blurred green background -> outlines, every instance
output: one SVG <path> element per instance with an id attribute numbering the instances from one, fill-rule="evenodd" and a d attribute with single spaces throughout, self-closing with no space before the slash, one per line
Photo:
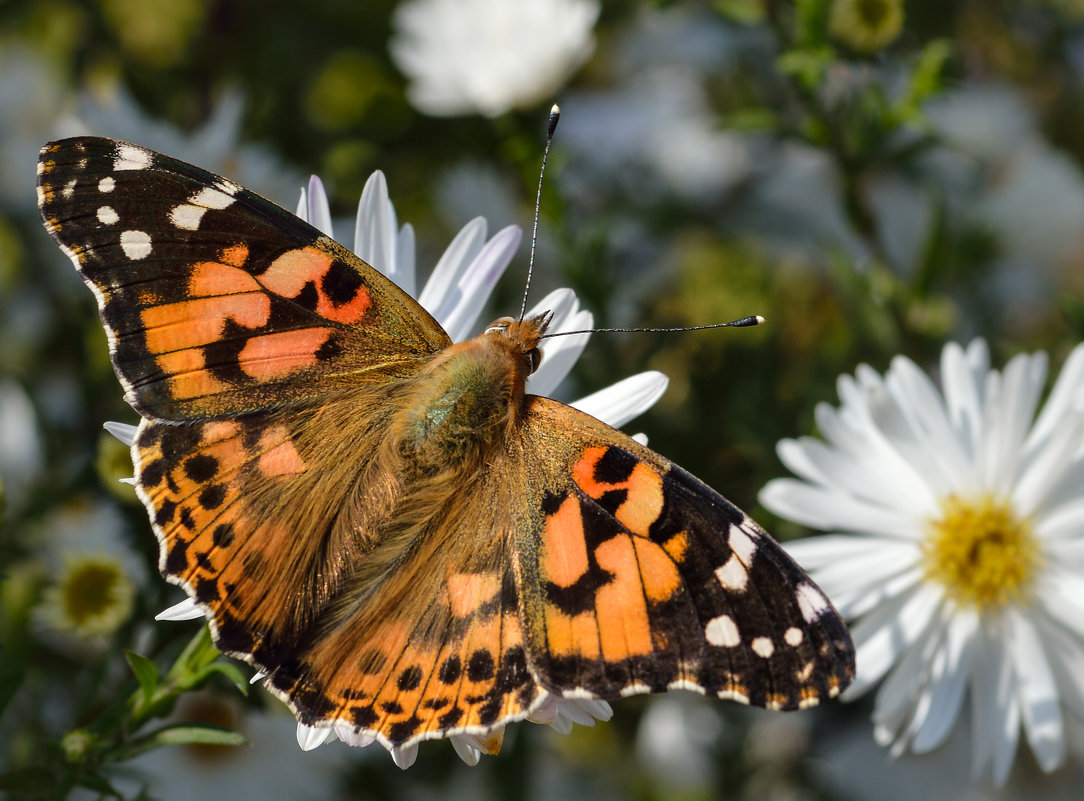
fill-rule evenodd
<path id="1" fill-rule="evenodd" d="M 812 433 L 815 404 L 836 401 L 835 379 L 865 361 L 881 371 L 898 352 L 928 366 L 948 339 L 988 338 L 997 364 L 1015 352 L 1046 349 L 1057 366 L 1084 331 L 1084 4 L 1077 2 L 857 2 L 850 22 L 829 1 L 602 2 L 588 58 L 538 89 L 545 99 L 435 117 L 411 103 L 408 72 L 390 54 L 397 4 L 389 2 L 246 3 L 205 0 L 6 1 L 0 4 L 0 471 L 6 500 L 0 546 L 0 683 L 0 770 L 47 762 L 64 732 L 84 725 L 114 697 L 136 686 L 120 650 L 132 649 L 166 669 L 199 624 L 152 623 L 154 614 L 181 597 L 156 577 L 156 544 L 132 489 L 115 481 L 131 472 L 125 449 L 100 431 L 103 420 L 137 421 L 116 384 L 92 297 L 42 229 L 35 210 L 34 169 L 38 148 L 52 137 L 87 132 L 133 141 L 219 172 L 291 209 L 310 173 L 322 176 L 343 239 L 366 177 L 383 169 L 400 219 L 415 226 L 422 276 L 463 223 L 482 213 L 493 231 L 512 222 L 529 230 L 546 116 L 553 98 L 564 108 L 544 192 L 534 297 L 570 285 L 600 326 L 689 326 L 761 313 L 769 323 L 755 330 L 595 335 L 561 397 L 577 397 L 644 369 L 661 369 L 672 383 L 659 405 L 627 427 L 748 510 L 783 540 L 804 532 L 757 510 L 756 491 L 783 470 L 773 451 L 778 439 Z M 401 773 L 378 746 L 359 752 L 336 743 L 305 755 L 296 748 L 290 717 L 258 687 L 247 698 L 217 679 L 202 694 L 182 697 L 181 714 L 226 722 L 247 736 L 249 746 L 178 746 L 108 770 L 124 797 L 179 798 L 589 798 L 593 799 L 820 798 L 981 798 L 995 791 L 969 784 L 964 731 L 936 755 L 893 762 L 873 744 L 863 702 L 783 716 L 682 695 L 615 702 L 615 720 L 562 737 L 539 726 L 512 726 L 502 755 L 469 769 L 443 744 L 424 745 L 415 767 Z M 39 610 L 62 571 L 64 548 L 82 538 L 127 552 L 135 598 L 124 622 L 91 644 L 51 630 Z M 1024 755 L 1008 792 L 1072 798 L 1081 776 L 1075 767 L 1044 777 Z M 492 317 L 517 308 L 526 271 L 525 245 L 490 302 Z M 511 34 L 557 52 L 561 34 L 521 27 Z M 471 53 L 442 53 L 452 74 Z M 463 24 L 484 5 L 464 4 Z"/>

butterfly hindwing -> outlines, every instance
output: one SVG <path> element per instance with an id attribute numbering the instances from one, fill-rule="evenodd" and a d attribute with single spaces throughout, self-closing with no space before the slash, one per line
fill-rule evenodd
<path id="1" fill-rule="evenodd" d="M 853 648 L 843 623 L 823 594 L 768 535 L 744 513 L 681 468 L 594 419 L 548 399 L 534 397 L 523 430 L 528 489 L 538 508 L 521 532 L 517 551 L 524 621 L 533 671 L 544 686 L 563 693 L 607 697 L 685 687 L 773 709 L 802 708 L 839 693 L 854 676 Z"/>
<path id="2" fill-rule="evenodd" d="M 46 144 L 39 160 L 39 205 L 47 228 L 96 294 L 114 362 L 130 403 L 145 416 L 176 421 L 239 413 L 318 395 L 335 382 L 401 375 L 450 342 L 441 328 L 417 303 L 377 271 L 297 217 L 224 178 L 135 145 L 91 136 Z"/>

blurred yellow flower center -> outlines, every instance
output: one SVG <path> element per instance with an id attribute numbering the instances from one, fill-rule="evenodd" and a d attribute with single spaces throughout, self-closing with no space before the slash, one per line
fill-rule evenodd
<path id="1" fill-rule="evenodd" d="M 131 590 L 130 583 L 119 565 L 108 559 L 85 558 L 72 561 L 61 583 L 60 593 L 64 616 L 75 629 L 93 630 L 105 633 L 114 629 L 127 618 L 131 610 Z"/>
<path id="2" fill-rule="evenodd" d="M 1028 601 L 1034 576 L 1041 563 L 1040 546 L 1027 521 L 1016 516 L 1007 500 L 981 494 L 976 498 L 962 499 L 951 495 L 943 504 L 941 518 L 931 521 L 927 537 L 921 546 L 926 577 L 942 585 L 949 596 L 962 603 L 983 609 L 996 608 L 1011 603 Z"/>

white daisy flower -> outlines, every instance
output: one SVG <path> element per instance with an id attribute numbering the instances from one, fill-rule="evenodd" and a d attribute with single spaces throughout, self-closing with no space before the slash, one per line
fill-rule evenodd
<path id="1" fill-rule="evenodd" d="M 779 516 L 834 533 L 787 546 L 793 556 L 808 568 L 845 617 L 856 621 L 851 630 L 857 651 L 857 678 L 844 697 L 856 697 L 883 679 L 873 710 L 875 738 L 895 754 L 929 752 L 942 744 L 952 730 L 966 694 L 970 694 L 974 775 L 990 769 L 996 785 L 1006 782 L 1022 730 L 1041 768 L 1050 773 L 1066 759 L 1065 710 L 1084 718 L 1084 418 L 1084 345 L 1073 350 L 1041 412 L 1035 417 L 1048 368 L 1045 353 L 1015 356 L 1001 372 L 990 369 L 987 345 L 980 338 L 967 347 L 947 344 L 941 357 L 941 392 L 911 360 L 897 356 L 884 378 L 865 365 L 838 380 L 842 408 L 818 405 L 815 419 L 824 439 L 783 440 L 777 449 L 784 464 L 801 478 L 772 480 L 762 491 L 760 501 Z"/>
<path id="2" fill-rule="evenodd" d="M 376 171 L 367 182 L 360 201 L 355 226 L 354 253 L 387 276 L 420 302 L 458 343 L 480 332 L 476 322 L 487 298 L 513 256 L 522 236 L 518 226 L 507 226 L 488 240 L 486 219 L 477 217 L 463 228 L 441 256 L 420 292 L 415 279 L 415 253 L 413 229 L 408 223 L 400 228 L 383 173 Z M 652 371 L 637 374 L 569 404 L 617 428 L 650 408 L 663 394 L 669 380 L 663 373 Z M 539 369 L 529 377 L 527 388 L 533 394 L 550 396 L 568 374 L 587 343 L 588 333 L 544 339 L 540 345 L 544 355 Z M 591 726 L 597 720 L 609 720 L 613 713 L 606 701 L 591 699 L 565 699 L 547 694 L 532 712 L 529 721 L 547 724 L 566 735 L 575 723 Z M 527 312 L 528 316 L 548 310 L 554 313 L 549 332 L 588 330 L 593 324 L 592 314 L 581 309 L 572 289 L 557 289 Z M 303 192 L 297 208 L 297 215 L 334 239 L 329 206 L 322 183 L 315 176 Z M 338 737 L 349 745 L 364 747 L 375 741 L 371 736 L 356 733 L 352 727 L 311 727 L 298 723 L 296 736 L 302 749 L 309 750 Z M 485 735 L 451 735 L 452 746 L 467 764 L 476 765 L 481 753 L 497 754 L 501 746 L 504 730 L 499 728 Z M 191 598 L 185 600 L 157 615 L 157 620 L 182 620 L 204 615 Z M 404 770 L 416 761 L 417 744 L 390 750 L 395 763 Z M 110 422 L 105 428 L 130 445 L 135 435 L 136 427 Z"/>
<path id="3" fill-rule="evenodd" d="M 492 117 L 514 108 L 531 107 L 540 101 L 552 99 L 554 93 L 593 52 L 592 30 L 599 13 L 598 0 L 522 0 L 513 3 L 502 0 L 409 0 L 398 5 L 392 20 L 394 32 L 390 45 L 392 57 L 411 81 L 407 91 L 412 104 L 422 112 L 439 117 L 477 113 Z"/>

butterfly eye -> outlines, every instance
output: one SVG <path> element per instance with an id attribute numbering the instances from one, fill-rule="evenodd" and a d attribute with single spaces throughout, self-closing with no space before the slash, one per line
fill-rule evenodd
<path id="1" fill-rule="evenodd" d="M 533 374 L 540 366 L 542 359 L 542 352 L 540 348 L 536 347 L 527 352 L 526 356 L 528 369 L 528 375 Z"/>

